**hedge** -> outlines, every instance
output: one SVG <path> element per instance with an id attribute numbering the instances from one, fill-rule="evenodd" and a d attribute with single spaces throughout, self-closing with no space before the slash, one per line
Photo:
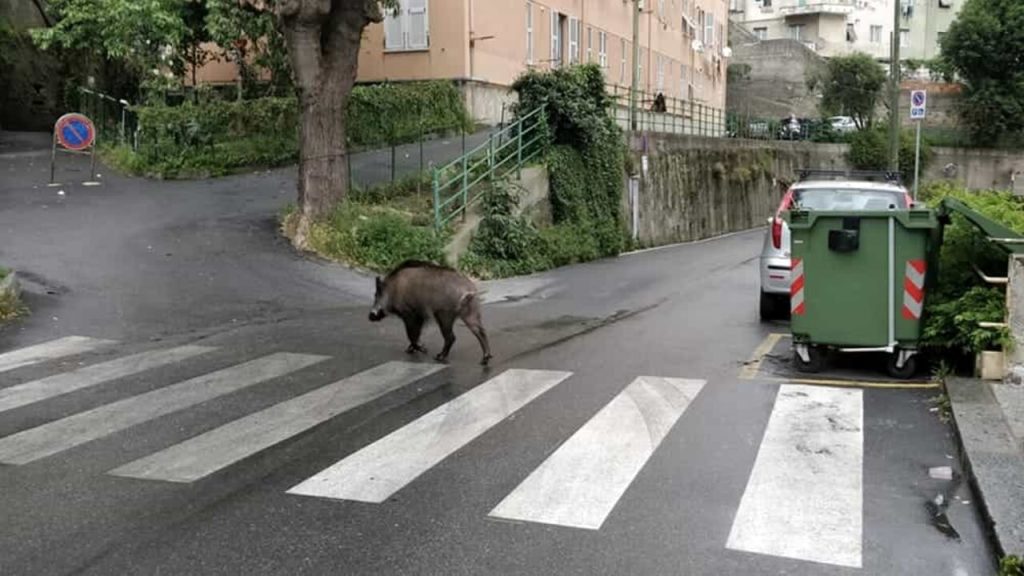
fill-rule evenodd
<path id="1" fill-rule="evenodd" d="M 113 160 L 129 171 L 159 176 L 216 175 L 251 165 L 279 165 L 297 160 L 299 115 L 296 99 L 268 97 L 244 101 L 209 100 L 197 103 L 187 102 L 177 106 L 136 106 L 140 132 L 137 150 L 133 153 L 120 149 Z M 458 90 L 452 82 L 433 81 L 417 83 L 357 86 L 350 95 L 347 124 L 349 142 L 352 147 L 375 147 L 415 141 L 425 134 L 466 129 L 472 124 Z"/>

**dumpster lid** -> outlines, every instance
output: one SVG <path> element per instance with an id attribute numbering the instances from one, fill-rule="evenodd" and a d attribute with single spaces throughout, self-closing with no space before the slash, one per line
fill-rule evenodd
<path id="1" fill-rule="evenodd" d="M 961 201 L 951 197 L 946 197 L 941 202 L 939 208 L 940 215 L 945 216 L 953 212 L 959 213 L 975 226 L 993 242 L 1007 252 L 1014 253 L 1024 253 L 1024 236 L 1005 226 L 987 217 L 972 209 Z"/>

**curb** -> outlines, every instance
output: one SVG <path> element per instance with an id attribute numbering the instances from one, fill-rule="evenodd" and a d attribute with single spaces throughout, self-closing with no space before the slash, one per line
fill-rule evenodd
<path id="1" fill-rule="evenodd" d="M 1024 556 L 1024 481 L 1024 453 L 1020 449 L 987 382 L 964 378 L 949 378 L 946 383 L 958 445 L 963 463 L 963 468 L 980 502 L 979 508 L 988 525 L 996 550 L 1000 556 L 1009 555 Z"/>

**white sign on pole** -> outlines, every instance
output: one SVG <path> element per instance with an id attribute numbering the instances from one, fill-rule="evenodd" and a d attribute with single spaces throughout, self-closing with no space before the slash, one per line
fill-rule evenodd
<path id="1" fill-rule="evenodd" d="M 922 90 L 915 90 L 911 92 L 911 102 L 910 117 L 911 119 L 920 120 L 924 118 L 926 114 L 926 110 L 927 98 L 926 91 Z"/>

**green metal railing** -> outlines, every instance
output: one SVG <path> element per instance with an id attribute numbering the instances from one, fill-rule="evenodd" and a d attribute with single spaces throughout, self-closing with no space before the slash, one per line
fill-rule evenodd
<path id="1" fill-rule="evenodd" d="M 636 129 L 643 132 L 670 133 L 695 136 L 714 137 L 722 137 L 726 135 L 726 111 L 692 100 L 685 100 L 663 95 L 659 99 L 657 94 L 637 91 Z M 605 90 L 614 102 L 609 111 L 616 122 L 622 129 L 628 131 L 632 129 L 630 113 L 630 88 L 608 83 Z"/>
<path id="2" fill-rule="evenodd" d="M 432 173 L 432 182 L 435 228 L 439 230 L 460 214 L 464 219 L 468 208 L 480 198 L 476 186 L 485 180 L 489 181 L 513 171 L 520 177 L 522 167 L 540 155 L 547 146 L 547 116 L 543 105 L 509 125 L 501 128 L 489 136 L 487 141 L 445 165 L 434 169 Z"/>

